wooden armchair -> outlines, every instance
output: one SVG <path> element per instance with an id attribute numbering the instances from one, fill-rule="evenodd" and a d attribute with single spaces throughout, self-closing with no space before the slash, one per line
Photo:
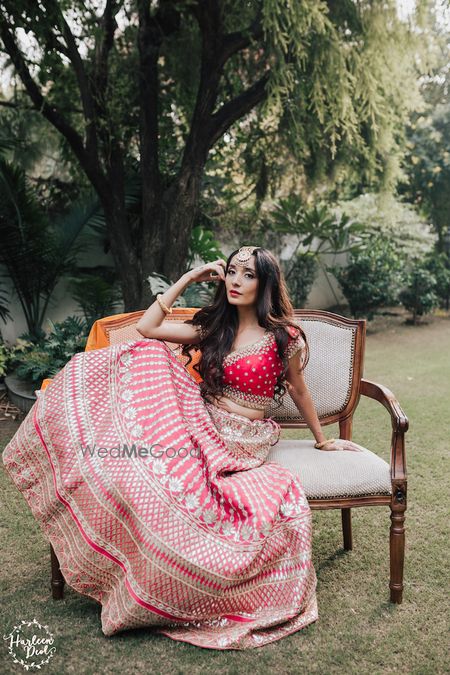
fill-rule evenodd
<path id="1" fill-rule="evenodd" d="M 365 506 L 390 506 L 390 600 L 398 604 L 402 602 L 405 535 L 404 525 L 406 505 L 406 471 L 404 435 L 408 428 L 408 420 L 394 396 L 386 387 L 362 378 L 365 341 L 366 320 L 351 320 L 329 312 L 317 310 L 294 310 L 307 336 L 310 347 L 310 359 L 305 371 L 305 378 L 322 425 L 339 422 L 340 438 L 351 439 L 353 417 L 361 394 L 379 402 L 386 408 L 391 417 L 392 433 L 389 464 L 366 448 L 363 452 L 323 452 L 314 448 L 314 440 L 280 440 L 271 450 L 268 461 L 277 461 L 299 476 L 312 509 L 341 509 L 344 549 L 352 550 L 351 508 Z M 111 317 L 97 321 L 91 330 L 86 350 L 143 338 L 135 326 L 143 311 Z M 284 428 L 308 428 L 287 392 L 280 409 L 273 403 L 265 412 L 266 417 L 272 417 Z M 63 598 L 64 580 L 54 551 L 51 546 L 52 586 L 53 599 Z M 166 320 L 183 321 L 193 316 L 197 309 L 176 308 Z M 188 369 L 198 381 L 200 377 L 192 368 L 199 356 L 198 351 Z M 181 360 L 180 347 L 167 342 Z"/>

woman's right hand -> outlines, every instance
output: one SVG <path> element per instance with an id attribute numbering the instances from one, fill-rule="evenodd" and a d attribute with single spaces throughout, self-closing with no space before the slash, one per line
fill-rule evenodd
<path id="1" fill-rule="evenodd" d="M 222 259 L 215 260 L 217 261 L 207 263 L 193 269 L 188 272 L 189 276 L 191 282 L 202 282 L 220 280 L 225 282 L 225 275 L 226 261 Z M 211 277 L 211 271 L 215 275 Z"/>

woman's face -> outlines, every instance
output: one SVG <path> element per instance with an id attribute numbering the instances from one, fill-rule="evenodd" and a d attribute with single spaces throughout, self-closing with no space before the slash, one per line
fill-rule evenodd
<path id="1" fill-rule="evenodd" d="M 249 260 L 245 263 L 245 267 L 233 264 L 234 256 L 230 262 L 225 280 L 228 302 L 238 306 L 256 304 L 257 296 L 259 282 L 255 270 L 255 257 L 251 256 Z M 233 291 L 237 291 L 238 294 L 234 294 Z"/>

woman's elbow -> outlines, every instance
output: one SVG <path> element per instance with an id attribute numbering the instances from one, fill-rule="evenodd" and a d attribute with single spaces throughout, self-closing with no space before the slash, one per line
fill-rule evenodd
<path id="1" fill-rule="evenodd" d="M 301 398 L 307 395 L 308 391 L 303 384 L 296 384 L 288 383 L 287 389 L 292 398 Z"/>
<path id="2" fill-rule="evenodd" d="M 144 326 L 139 324 L 139 322 L 135 325 L 136 329 L 142 336 L 147 338 L 152 337 L 149 335 L 149 331 Z"/>

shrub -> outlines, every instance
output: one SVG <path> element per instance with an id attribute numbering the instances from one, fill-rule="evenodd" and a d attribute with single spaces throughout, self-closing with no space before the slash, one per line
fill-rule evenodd
<path id="1" fill-rule="evenodd" d="M 87 323 L 78 317 L 66 317 L 63 322 L 54 324 L 50 322 L 52 330 L 50 334 L 29 345 L 27 349 L 15 359 L 17 365 L 16 374 L 20 377 L 39 387 L 43 379 L 54 376 L 72 357 L 76 353 L 84 350 L 86 343 L 89 328 Z"/>
<path id="2" fill-rule="evenodd" d="M 408 310 L 412 312 L 412 320 L 415 325 L 418 317 L 430 312 L 439 305 L 439 298 L 435 291 L 437 286 L 436 279 L 427 267 L 428 261 L 424 259 L 415 259 L 409 272 L 406 281 L 406 286 L 400 293 L 399 298 L 404 307 Z"/>
<path id="3" fill-rule="evenodd" d="M 14 368 L 18 358 L 32 343 L 27 342 L 22 339 L 18 339 L 14 345 L 10 346 L 0 341 L 0 378 L 2 378 L 10 373 Z"/>
<path id="4" fill-rule="evenodd" d="M 70 288 L 72 292 L 72 296 L 83 313 L 86 322 L 90 327 L 98 319 L 115 313 L 122 299 L 121 291 L 113 281 L 108 279 L 103 276 L 92 274 L 82 274 L 77 278 L 72 278 L 70 282 Z"/>
<path id="5" fill-rule="evenodd" d="M 436 283 L 435 292 L 440 301 L 440 305 L 448 309 L 450 293 L 450 270 L 447 266 L 448 262 L 448 256 L 444 253 L 439 253 L 432 251 L 425 256 L 425 268 L 434 276 Z"/>
<path id="6" fill-rule="evenodd" d="M 379 235 L 368 242 L 365 246 L 361 246 L 352 250 L 349 255 L 348 263 L 345 267 L 331 266 L 327 268 L 336 278 L 350 306 L 350 311 L 354 317 L 365 317 L 372 319 L 376 310 L 381 307 L 397 302 L 398 288 L 402 280 L 401 272 L 403 265 L 403 258 L 395 246 L 385 236 Z"/>
<path id="7" fill-rule="evenodd" d="M 305 304 L 315 279 L 318 267 L 317 258 L 316 253 L 296 253 L 295 262 L 289 261 L 289 272 L 285 273 L 286 281 L 293 304 L 295 308 L 302 308 Z"/>

